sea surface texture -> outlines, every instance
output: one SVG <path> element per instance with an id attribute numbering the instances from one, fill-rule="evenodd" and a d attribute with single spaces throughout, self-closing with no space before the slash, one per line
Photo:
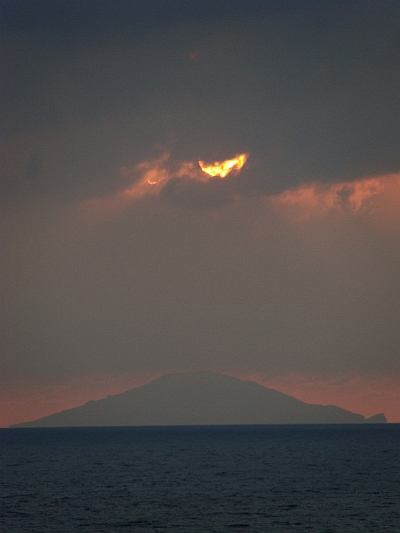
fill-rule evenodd
<path id="1" fill-rule="evenodd" d="M 350 533 L 356 532 L 395 533 L 400 532 L 399 425 L 373 425 L 335 426 L 233 426 L 119 428 L 0 429 L 0 531 L 6 533 L 27 533 L 176 532 L 251 532 L 266 533 L 285 532 Z"/>

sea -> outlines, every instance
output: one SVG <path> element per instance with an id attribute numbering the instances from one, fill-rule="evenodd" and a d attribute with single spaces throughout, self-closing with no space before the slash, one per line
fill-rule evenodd
<path id="1" fill-rule="evenodd" d="M 0 532 L 5 533 L 61 533 L 164 532 L 205 533 L 240 532 L 275 533 L 282 532 L 351 533 L 355 532 L 400 533 L 400 424 L 359 424 L 354 425 L 294 425 L 74 428 L 18 428 L 0 429 Z"/>

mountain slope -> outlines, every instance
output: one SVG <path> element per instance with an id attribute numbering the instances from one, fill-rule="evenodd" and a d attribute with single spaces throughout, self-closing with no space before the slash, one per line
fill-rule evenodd
<path id="1" fill-rule="evenodd" d="M 16 425 L 11 427 L 123 426 L 156 425 L 287 424 L 340 423 L 383 423 L 387 421 L 382 413 L 369 419 L 336 406 L 326 406 L 307 404 L 283 393 L 267 388 L 255 383 L 212 372 L 190 372 L 179 374 L 167 374 L 143 386 L 134 388 L 123 393 L 95 401 L 90 401 L 79 407 L 63 411 L 37 420 Z"/>

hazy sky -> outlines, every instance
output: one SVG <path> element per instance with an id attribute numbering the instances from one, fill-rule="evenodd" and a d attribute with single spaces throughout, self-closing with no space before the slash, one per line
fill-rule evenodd
<path id="1" fill-rule="evenodd" d="M 1 66 L 1 263 L 2 339 L 0 369 L 1 425 L 21 422 L 127 389 L 166 372 L 205 369 L 253 379 L 309 402 L 333 403 L 368 416 L 384 410 L 390 421 L 400 422 L 400 306 L 399 1 L 386 0 L 125 0 L 44 1 L 0 0 Z M 208 178 L 201 170 L 197 160 L 220 161 L 242 153 L 249 154 L 244 168 L 223 178 Z"/>

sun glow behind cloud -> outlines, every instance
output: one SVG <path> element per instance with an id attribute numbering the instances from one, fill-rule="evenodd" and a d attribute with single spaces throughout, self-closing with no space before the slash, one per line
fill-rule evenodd
<path id="1" fill-rule="evenodd" d="M 231 173 L 235 174 L 240 171 L 248 158 L 248 154 L 240 154 L 229 160 L 213 163 L 209 166 L 202 167 L 203 162 L 185 161 L 173 164 L 170 161 L 170 153 L 165 153 L 158 158 L 141 162 L 130 167 L 123 167 L 120 172 L 122 177 L 131 182 L 131 185 L 106 197 L 97 197 L 91 199 L 86 203 L 95 208 L 102 209 L 120 209 L 141 198 L 158 196 L 171 180 L 182 180 L 182 182 L 194 182 L 205 183 L 216 178 L 225 178 Z"/>
<path id="2" fill-rule="evenodd" d="M 390 224 L 393 229 L 399 224 L 400 186 L 400 174 L 390 174 L 388 175 L 362 178 L 351 182 L 342 182 L 326 184 L 318 181 L 304 184 L 298 187 L 285 190 L 278 194 L 259 193 L 259 199 L 294 221 L 306 221 L 314 218 L 330 215 L 347 216 L 366 215 Z M 158 158 L 141 162 L 130 167 L 123 167 L 120 172 L 130 185 L 106 197 L 94 197 L 84 203 L 92 208 L 109 211 L 120 210 L 143 198 L 149 197 L 158 198 L 171 181 L 181 183 L 179 190 L 184 194 L 191 184 L 197 183 L 199 187 L 219 178 L 228 178 L 231 172 L 235 174 L 241 170 L 249 154 L 240 154 L 233 159 L 208 165 L 201 161 L 197 162 L 189 161 L 171 163 L 170 153 L 165 153 Z M 236 190 L 235 198 L 245 202 L 245 198 Z M 221 181 L 221 187 L 225 187 L 225 179 Z"/>
<path id="3" fill-rule="evenodd" d="M 224 178 L 233 171 L 239 171 L 243 166 L 248 158 L 248 154 L 243 153 L 237 155 L 233 158 L 229 160 L 221 161 L 216 161 L 211 163 L 207 163 L 201 160 L 198 161 L 200 167 L 202 171 L 212 177 L 217 177 Z"/>

